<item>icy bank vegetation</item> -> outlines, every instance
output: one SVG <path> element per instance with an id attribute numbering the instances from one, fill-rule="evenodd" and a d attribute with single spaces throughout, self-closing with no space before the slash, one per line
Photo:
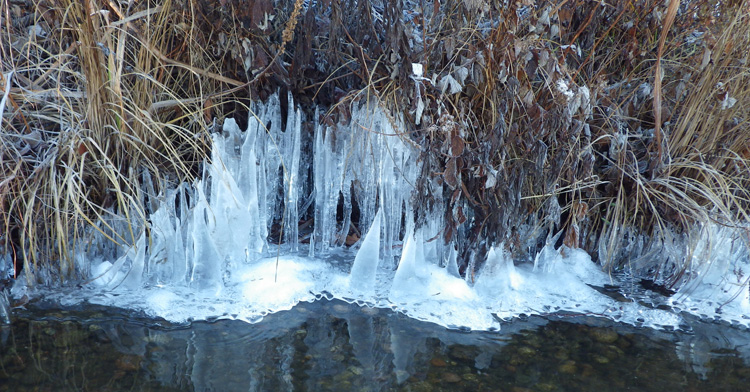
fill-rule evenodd
<path id="1" fill-rule="evenodd" d="M 450 327 L 485 330 L 501 328 L 502 322 L 521 315 L 567 313 L 594 315 L 638 326 L 680 328 L 682 311 L 750 326 L 747 274 L 750 269 L 747 249 L 732 230 L 702 227 L 704 241 L 687 249 L 677 241 L 663 247 L 669 257 L 691 260 L 696 267 L 685 271 L 677 293 L 668 298 L 624 291 L 612 295 L 610 286 L 624 286 L 622 275 L 608 275 L 581 250 L 555 246 L 556 238 L 550 238 L 531 263 L 516 264 L 501 243 L 491 248 L 477 272 L 461 274 L 456 261 L 458 242 L 442 242 L 442 206 L 432 206 L 433 213 L 416 225 L 413 213 L 421 199 L 412 191 L 421 169 L 414 146 L 399 134 L 401 120 L 386 115 L 374 104 L 352 109 L 350 122 L 327 127 L 305 117 L 290 99 L 284 122 L 279 97 L 274 95 L 268 102 L 255 104 L 244 132 L 232 118 L 225 121 L 222 130 L 213 135 L 212 159 L 204 165 L 204 175 L 193 184 L 181 184 L 149 196 L 153 211 L 132 247 L 113 247 L 101 232 L 79 242 L 76 266 L 88 279 L 81 288 L 58 290 L 25 286 L 26 279 L 18 279 L 14 294 L 42 295 L 65 305 L 85 302 L 135 309 L 176 322 L 229 318 L 257 322 L 270 313 L 288 309 L 302 301 L 332 298 L 400 311 L 414 318 Z M 344 246 L 352 221 L 355 202 L 361 238 L 351 249 Z M 303 233 L 299 223 L 305 213 L 314 218 L 314 228 Z M 302 130 L 312 122 L 312 133 Z"/>

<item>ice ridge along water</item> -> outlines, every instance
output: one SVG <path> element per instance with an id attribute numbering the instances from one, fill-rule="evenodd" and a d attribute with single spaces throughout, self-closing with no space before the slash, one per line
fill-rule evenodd
<path id="1" fill-rule="evenodd" d="M 43 293 L 64 305 L 83 301 L 134 309 L 175 322 L 224 318 L 258 321 L 268 313 L 288 309 L 302 301 L 312 301 L 324 297 L 395 309 L 412 317 L 446 326 L 483 330 L 500 328 L 503 321 L 520 315 L 564 313 L 595 315 L 631 324 L 655 327 L 679 327 L 683 320 L 677 312 L 640 304 L 637 300 L 611 297 L 596 289 L 616 282 L 581 250 L 545 246 L 532 264 L 516 265 L 501 244 L 491 249 L 479 273 L 462 279 L 456 264 L 456 243 L 444 244 L 436 238 L 444 226 L 440 209 L 421 226 L 415 228 L 413 186 L 421 169 L 415 148 L 400 135 L 402 120 L 386 115 L 376 103 L 352 108 L 350 120 L 330 126 L 306 118 L 289 95 L 285 122 L 279 96 L 274 94 L 267 102 L 254 104 L 244 132 L 232 118 L 225 121 L 221 131 L 213 134 L 211 156 L 200 179 L 191 184 L 180 184 L 153 196 L 159 204 L 148 218 L 150 230 L 143 230 L 132 246 L 105 250 L 106 238 L 92 234 L 98 246 L 78 246 L 77 264 L 80 274 L 89 278 L 83 288 Z M 747 280 L 741 271 L 750 271 L 747 248 L 732 237 L 738 234 L 726 229 L 705 228 L 707 241 L 690 254 L 712 260 L 707 263 L 697 259 L 695 274 L 689 273 L 670 305 L 678 310 L 750 325 L 744 314 L 749 310 Z M 352 223 L 353 200 L 359 212 L 360 242 L 350 249 L 343 246 Z M 275 222 L 281 222 L 283 237 L 279 245 L 266 241 Z M 47 289 L 24 285 L 20 278 L 14 292 L 40 293 Z M 299 233 L 300 220 L 313 218 L 314 227 L 309 234 Z"/>

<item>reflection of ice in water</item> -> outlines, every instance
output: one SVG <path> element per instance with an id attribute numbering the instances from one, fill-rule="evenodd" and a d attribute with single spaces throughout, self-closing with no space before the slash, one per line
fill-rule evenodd
<path id="1" fill-rule="evenodd" d="M 387 361 L 388 355 L 387 351 L 382 349 L 378 343 L 383 339 L 378 336 L 379 331 L 384 330 L 382 325 L 375 326 L 376 319 L 364 312 L 362 313 L 355 311 L 345 317 L 347 321 L 349 338 L 352 346 L 355 357 L 359 363 L 365 379 L 373 380 L 384 379 L 389 371 Z"/>
<path id="2" fill-rule="evenodd" d="M 411 368 L 411 364 L 415 356 L 418 351 L 424 352 L 425 348 L 423 339 L 415 339 L 411 336 L 407 335 L 404 330 L 400 330 L 397 325 L 390 328 L 391 344 L 390 346 L 394 356 L 393 362 L 395 375 L 399 384 L 404 382 L 410 376 Z"/>
<path id="3" fill-rule="evenodd" d="M 334 385 L 343 379 L 353 382 L 358 379 L 366 390 L 388 390 L 393 380 L 400 384 L 413 375 L 417 368 L 423 369 L 425 357 L 429 358 L 432 349 L 425 343 L 431 339 L 446 347 L 456 344 L 467 345 L 486 345 L 488 349 L 478 353 L 476 362 L 488 365 L 492 357 L 505 343 L 498 336 L 489 344 L 480 342 L 475 335 L 446 330 L 433 325 L 416 322 L 392 312 L 342 303 L 325 301 L 317 304 L 301 305 L 289 311 L 275 314 L 262 322 L 251 326 L 241 323 L 224 322 L 211 324 L 195 323 L 189 329 L 167 330 L 151 330 L 142 326 L 113 323 L 104 329 L 107 335 L 122 353 L 146 356 L 153 365 L 149 365 L 154 377 L 164 385 L 186 388 L 189 384 L 195 390 L 295 390 L 294 380 L 300 381 L 300 366 L 304 367 L 307 380 L 304 388 L 310 390 L 325 389 L 320 380 L 330 380 Z M 505 337 L 524 329 L 538 327 L 538 322 L 508 328 Z"/>
<path id="4" fill-rule="evenodd" d="M 712 369 L 709 363 L 721 351 L 729 351 L 734 352 L 746 363 L 750 363 L 750 343 L 747 330 L 730 327 L 722 323 L 695 321 L 691 323 L 692 329 L 691 334 L 681 336 L 681 340 L 676 344 L 676 351 L 678 356 L 686 365 L 692 371 L 706 380 Z"/>
<path id="5" fill-rule="evenodd" d="M 477 376 L 488 388 L 514 375 L 538 374 L 540 382 L 561 381 L 554 370 L 561 364 L 558 353 L 567 352 L 582 366 L 591 363 L 593 372 L 587 379 L 593 383 L 616 381 L 621 383 L 652 376 L 656 382 L 677 382 L 696 379 L 690 373 L 694 371 L 705 380 L 704 389 L 712 380 L 723 381 L 749 361 L 746 332 L 720 325 L 691 322 L 695 334 L 663 332 L 629 326 L 599 318 L 565 318 L 566 322 L 552 321 L 539 317 L 503 324 L 500 331 L 467 333 L 447 330 L 434 324 L 419 322 L 395 312 L 346 304 L 340 301 L 301 304 L 291 310 L 270 315 L 262 322 L 251 325 L 237 321 L 224 321 L 213 323 L 195 323 L 189 328 L 167 329 L 160 327 L 151 328 L 142 324 L 122 322 L 122 316 L 86 321 L 101 328 L 93 329 L 101 342 L 110 342 L 120 353 L 141 356 L 139 373 L 167 388 L 203 390 L 329 390 L 336 388 L 351 390 L 390 390 L 401 387 L 415 389 L 425 381 L 439 383 L 443 374 L 452 373 L 466 381 L 468 375 Z M 595 364 L 594 357 L 613 347 L 622 348 L 609 364 Z M 596 332 L 605 330 L 618 332 L 617 343 L 599 341 Z M 40 338 L 51 342 L 46 325 L 35 327 Z M 648 369 L 660 362 L 658 369 L 671 371 L 668 376 Z M 23 339 L 5 344 L 20 344 L 28 340 Z M 528 357 L 525 351 L 532 347 L 534 354 Z M 528 360 L 512 362 L 520 356 Z M 514 362 L 512 374 L 506 370 Z"/>

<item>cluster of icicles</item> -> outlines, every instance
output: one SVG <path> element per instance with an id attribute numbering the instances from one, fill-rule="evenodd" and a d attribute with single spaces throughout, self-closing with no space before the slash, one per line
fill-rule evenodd
<path id="1" fill-rule="evenodd" d="M 415 318 L 450 327 L 484 330 L 501 328 L 504 321 L 520 315 L 566 313 L 595 315 L 635 325 L 678 328 L 683 322 L 678 310 L 709 317 L 721 316 L 746 325 L 744 315 L 750 307 L 746 282 L 730 272 L 748 264 L 747 249 L 735 245 L 729 232 L 711 229 L 710 248 L 691 253 L 697 258 L 710 254 L 711 262 L 702 264 L 701 281 L 667 301 L 673 310 L 663 310 L 631 300 L 616 300 L 595 289 L 615 282 L 581 250 L 544 247 L 532 263 L 516 265 L 501 245 L 491 249 L 477 275 L 462 279 L 456 265 L 456 245 L 433 239 L 443 226 L 441 210 L 419 228 L 413 226 L 414 185 L 420 170 L 416 149 L 400 137 L 401 120 L 388 116 L 375 104 L 353 107 L 350 122 L 329 127 L 305 118 L 289 96 L 288 115 L 283 123 L 279 96 L 272 96 L 267 102 L 254 104 L 245 132 L 230 118 L 224 122 L 222 131 L 214 134 L 212 155 L 201 178 L 193 184 L 182 184 L 153 196 L 154 211 L 148 218 L 150 230 L 144 230 L 132 246 L 99 253 L 88 250 L 78 255 L 77 266 L 90 281 L 82 288 L 52 292 L 38 287 L 16 286 L 16 294 L 37 292 L 65 304 L 86 302 L 129 308 L 176 322 L 227 318 L 258 322 L 268 313 L 289 309 L 301 301 L 336 298 L 369 306 L 391 308 Z M 361 241 L 350 249 L 341 245 L 350 228 L 353 199 L 358 204 Z M 300 244 L 299 216 L 311 208 L 314 213 L 314 228 Z M 281 246 L 267 242 L 273 222 L 282 222 Z"/>

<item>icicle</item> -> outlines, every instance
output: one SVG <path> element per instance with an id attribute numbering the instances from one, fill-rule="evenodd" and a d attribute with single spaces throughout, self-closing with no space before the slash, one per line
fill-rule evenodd
<path id="1" fill-rule="evenodd" d="M 289 111 L 287 123 L 287 128 L 285 132 L 284 159 L 285 168 L 284 179 L 284 193 L 285 197 L 284 214 L 284 237 L 285 241 L 293 252 L 298 251 L 298 226 L 299 222 L 298 209 L 299 192 L 302 187 L 300 183 L 301 122 L 301 110 L 294 110 L 294 103 L 290 92 L 288 96 L 289 106 Z"/>
<path id="2" fill-rule="evenodd" d="M 261 209 L 259 195 L 258 172 L 257 158 L 255 152 L 255 146 L 259 124 L 256 118 L 251 115 L 248 120 L 248 127 L 245 133 L 245 139 L 241 148 L 241 158 L 239 171 L 238 186 L 244 197 L 246 208 L 250 232 L 248 233 L 249 239 L 247 246 L 248 252 L 257 255 L 261 253 L 265 244 L 265 238 L 267 234 L 266 222 L 261 217 Z"/>
<path id="3" fill-rule="evenodd" d="M 193 251 L 192 266 L 189 279 L 190 286 L 200 289 L 207 289 L 212 288 L 220 291 L 221 278 L 222 274 L 221 269 L 221 264 L 224 260 L 216 247 L 215 243 L 211 237 L 211 232 L 214 226 L 209 206 L 206 201 L 203 192 L 198 188 L 198 202 L 193 210 L 192 229 L 192 237 Z"/>
<path id="4" fill-rule="evenodd" d="M 324 213 L 324 218 L 322 227 L 323 235 L 322 245 L 326 248 L 336 246 L 336 237 L 338 233 L 336 218 L 336 212 L 341 192 L 340 174 L 343 167 L 340 157 L 342 155 L 335 144 L 338 144 L 333 138 L 334 129 L 328 129 L 326 133 L 324 145 L 329 150 L 324 161 L 325 179 L 325 188 L 327 191 L 325 196 Z"/>
<path id="5" fill-rule="evenodd" d="M 262 165 L 260 173 L 265 173 L 265 179 L 262 183 L 264 190 L 262 198 L 265 202 L 264 215 L 266 219 L 267 227 L 270 228 L 275 219 L 282 217 L 275 212 L 280 208 L 279 192 L 279 188 L 283 186 L 282 178 L 280 174 L 282 158 L 283 142 L 281 128 L 281 112 L 278 94 L 273 94 L 265 105 L 259 105 L 258 112 L 262 113 L 261 120 L 265 121 L 270 123 L 270 127 L 266 130 L 266 124 L 262 124 L 258 131 L 258 135 L 261 140 L 258 149 L 262 152 L 257 155 Z"/>
<path id="6" fill-rule="evenodd" d="M 314 257 L 315 250 L 316 246 L 320 246 L 322 251 L 327 245 L 322 242 L 325 216 L 327 200 L 326 185 L 326 179 L 327 169 L 325 163 L 325 158 L 330 154 L 330 150 L 326 149 L 323 137 L 324 130 L 321 124 L 316 121 L 314 132 L 313 161 L 313 190 L 315 197 L 314 220 L 315 225 L 311 236 L 309 248 L 309 257 Z M 316 108 L 315 118 L 319 118 L 319 113 Z"/>
<path id="7" fill-rule="evenodd" d="M 449 246 L 449 250 L 447 258 L 447 262 L 446 269 L 448 273 L 455 277 L 460 278 L 460 275 L 457 264 L 457 252 L 453 246 Z"/>
<path id="8" fill-rule="evenodd" d="M 192 261 L 194 256 L 192 238 L 189 234 L 192 228 L 191 209 L 188 205 L 192 206 L 195 205 L 195 194 L 187 184 L 182 184 L 178 189 L 178 195 L 180 200 L 179 205 L 180 206 L 179 213 L 177 234 L 180 238 L 175 244 L 175 246 L 181 245 L 181 251 L 173 253 L 172 260 L 181 265 L 175 267 L 176 274 L 174 278 L 180 282 L 187 283 L 189 279 L 189 272 L 192 266 Z"/>
<path id="9" fill-rule="evenodd" d="M 378 189 L 379 174 L 384 162 L 380 159 L 383 139 L 387 137 L 379 135 L 382 131 L 376 115 L 372 113 L 364 113 L 352 121 L 353 126 L 359 129 L 353 129 L 355 137 L 352 146 L 352 156 L 360 159 L 354 158 L 352 168 L 355 173 L 355 196 L 360 212 L 360 225 L 365 228 L 371 223 L 376 212 L 376 201 Z"/>
<path id="10" fill-rule="evenodd" d="M 389 298 L 397 302 L 401 299 L 416 295 L 417 296 L 425 295 L 424 290 L 429 278 L 429 272 L 424 259 L 423 246 L 424 242 L 422 234 L 418 229 L 415 233 L 412 222 L 408 226 L 401 258 L 398 267 L 394 276 Z"/>
<path id="11" fill-rule="evenodd" d="M 317 123 L 315 130 L 314 159 L 313 163 L 315 202 L 315 225 L 313 235 L 320 251 L 324 252 L 334 244 L 333 238 L 336 233 L 336 210 L 338 202 L 339 188 L 335 182 L 338 171 L 338 161 L 333 144 L 332 135 L 335 129 L 325 128 Z"/>
<path id="12" fill-rule="evenodd" d="M 467 267 L 465 271 L 465 276 L 464 278 L 468 285 L 474 285 L 475 274 L 476 262 L 476 252 L 472 250 L 469 254 L 469 259 Z"/>
<path id="13" fill-rule="evenodd" d="M 519 289 L 523 281 L 521 275 L 517 272 L 512 259 L 508 253 L 503 249 L 502 243 L 498 249 L 494 248 L 490 248 L 487 255 L 487 259 L 481 270 L 475 286 L 478 291 L 486 295 L 501 295 L 511 290 L 515 290 Z"/>
<path id="14" fill-rule="evenodd" d="M 207 232 L 220 255 L 222 262 L 227 261 L 231 264 L 236 263 L 246 258 L 245 249 L 252 241 L 250 235 L 255 224 L 250 214 L 242 191 L 237 184 L 235 176 L 239 176 L 239 161 L 236 156 L 234 145 L 237 140 L 232 136 L 238 131 L 235 124 L 229 124 L 234 126 L 227 139 L 219 135 L 214 135 L 214 144 L 222 146 L 234 156 L 227 159 L 235 169 L 234 174 L 225 166 L 223 158 L 227 158 L 216 152 L 219 148 L 215 149 L 212 155 L 212 162 L 209 168 L 211 178 L 210 185 L 210 191 L 211 199 L 207 207 L 207 211 L 212 228 Z"/>
<path id="15" fill-rule="evenodd" d="M 355 258 L 350 274 L 350 284 L 353 289 L 372 295 L 374 289 L 376 278 L 376 274 L 380 258 L 380 254 L 381 212 L 379 209 L 370 228 L 362 241 L 360 248 Z"/>
<path id="16" fill-rule="evenodd" d="M 130 265 L 127 271 L 124 272 L 124 277 L 122 283 L 123 288 L 134 290 L 140 288 L 144 284 L 143 275 L 145 266 L 146 250 L 146 235 L 141 235 L 134 247 L 133 246 L 127 256 L 130 260 Z"/>
<path id="17" fill-rule="evenodd" d="M 342 187 L 341 191 L 343 200 L 343 219 L 336 240 L 336 245 L 343 245 L 345 242 L 349 232 L 351 225 L 352 201 L 351 186 L 351 182 L 349 178 L 344 178 L 342 182 Z"/>
<path id="18" fill-rule="evenodd" d="M 182 235 L 182 223 L 179 217 L 172 215 L 176 211 L 175 202 L 179 191 L 169 191 L 167 196 L 161 207 L 151 214 L 151 236 L 150 253 L 147 261 L 150 273 L 150 280 L 157 285 L 183 281 L 186 273 L 185 258 L 185 247 Z"/>

